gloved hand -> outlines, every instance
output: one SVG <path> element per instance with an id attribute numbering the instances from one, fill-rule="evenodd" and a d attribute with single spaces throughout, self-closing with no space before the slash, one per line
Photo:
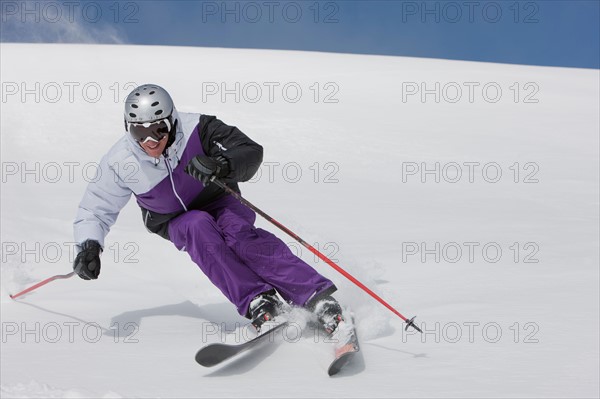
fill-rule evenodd
<path id="1" fill-rule="evenodd" d="M 100 254 L 102 249 L 99 243 L 94 240 L 86 240 L 81 246 L 81 250 L 76 257 L 73 266 L 74 271 L 84 280 L 97 279 L 100 272 Z"/>
<path id="2" fill-rule="evenodd" d="M 229 166 L 227 159 L 223 156 L 213 157 L 202 156 L 198 155 L 190 160 L 185 169 L 186 173 L 187 173 L 204 184 L 204 186 L 208 185 L 212 176 L 215 176 L 220 178 L 225 177 L 230 173 Z"/>

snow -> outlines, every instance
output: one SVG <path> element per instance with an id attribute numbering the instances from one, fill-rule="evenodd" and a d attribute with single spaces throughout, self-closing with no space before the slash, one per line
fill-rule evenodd
<path id="1" fill-rule="evenodd" d="M 0 44 L 1 49 L 2 256 L 0 302 L 2 333 L 0 368 L 2 397 L 599 397 L 599 71 L 393 57 L 280 51 L 145 46 Z M 255 181 L 241 185 L 244 196 L 331 257 L 409 318 L 416 314 L 427 335 L 404 331 L 402 321 L 263 219 L 256 224 L 277 234 L 338 286 L 338 298 L 355 312 L 362 356 L 340 376 L 327 378 L 327 346 L 309 336 L 246 354 L 239 361 L 206 370 L 193 361 L 198 347 L 221 339 L 220 332 L 235 333 L 246 323 L 186 256 L 160 237 L 146 233 L 134 200 L 126 206 L 108 237 L 100 278 L 92 282 L 75 278 L 55 281 L 14 302 L 8 296 L 50 276 L 72 270 L 71 222 L 93 166 L 122 133 L 122 102 L 132 83 L 157 83 L 170 90 L 180 111 L 210 113 L 237 126 L 265 147 L 265 164 Z M 431 93 L 421 100 L 421 89 L 434 90 L 439 81 L 439 103 Z M 438 162 L 441 181 L 421 170 L 434 168 Z M 489 101 L 498 87 L 503 91 L 497 102 Z M 262 98 L 256 100 L 256 87 L 262 88 Z M 454 102 L 458 85 L 463 96 Z M 292 103 L 298 86 L 303 93 Z M 458 169 L 463 175 L 453 184 Z"/>

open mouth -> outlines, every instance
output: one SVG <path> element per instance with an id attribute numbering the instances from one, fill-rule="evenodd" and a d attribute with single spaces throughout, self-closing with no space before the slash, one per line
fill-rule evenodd
<path id="1" fill-rule="evenodd" d="M 150 142 L 146 144 L 147 148 L 151 150 L 154 150 L 158 148 L 160 144 L 160 142 Z"/>
<path id="2" fill-rule="evenodd" d="M 166 139 L 166 137 L 163 137 L 162 139 L 158 141 L 151 139 L 142 144 L 144 150 L 149 151 L 156 151 Z"/>

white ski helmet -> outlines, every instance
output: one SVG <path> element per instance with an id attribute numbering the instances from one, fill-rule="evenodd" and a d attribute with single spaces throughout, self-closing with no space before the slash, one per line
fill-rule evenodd
<path id="1" fill-rule="evenodd" d="M 127 97 L 125 101 L 125 105 L 124 116 L 125 124 L 127 131 L 129 123 L 143 123 L 152 122 L 167 118 L 173 113 L 174 108 L 174 104 L 172 99 L 168 92 L 163 88 L 154 84 L 144 84 L 134 89 Z"/>

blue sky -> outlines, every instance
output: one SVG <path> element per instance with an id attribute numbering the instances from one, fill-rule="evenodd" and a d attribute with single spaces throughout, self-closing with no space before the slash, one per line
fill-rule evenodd
<path id="1" fill-rule="evenodd" d="M 86 1 L 78 2 L 2 1 L 2 42 L 80 42 L 283 49 L 410 56 L 537 65 L 600 68 L 600 0 L 492 1 L 466 0 L 450 1 L 293 1 L 262 0 L 258 1 Z"/>

